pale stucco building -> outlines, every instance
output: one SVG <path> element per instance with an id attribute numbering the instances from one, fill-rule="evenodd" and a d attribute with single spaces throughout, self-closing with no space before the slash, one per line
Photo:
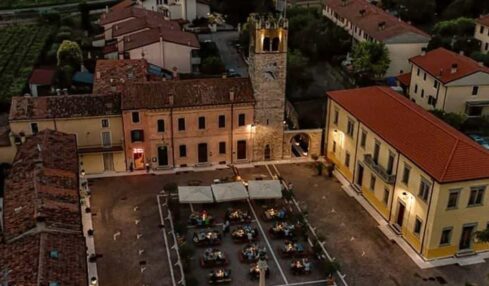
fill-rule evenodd
<path id="1" fill-rule="evenodd" d="M 96 173 L 149 168 L 157 170 L 168 168 L 205 166 L 223 164 L 236 164 L 303 156 L 319 155 L 321 151 L 322 130 L 287 130 L 285 111 L 285 90 L 288 23 L 285 18 L 261 17 L 254 15 L 250 18 L 251 38 L 249 68 L 250 78 L 215 78 L 184 80 L 162 80 L 152 81 L 147 72 L 147 63 L 143 60 L 102 60 L 97 62 L 94 91 L 109 95 L 77 95 L 46 97 L 16 97 L 12 102 L 10 122 L 13 135 L 19 140 L 46 128 L 77 134 L 80 161 L 86 173 Z"/>
<path id="2" fill-rule="evenodd" d="M 123 150 L 124 140 L 119 95 L 67 95 L 40 97 L 25 96 L 12 98 L 9 120 L 12 135 L 20 146 L 26 138 L 45 129 L 50 129 L 76 135 L 79 158 L 80 168 L 91 173 L 122 171 L 126 170 L 126 164 Z"/>
<path id="3" fill-rule="evenodd" d="M 385 75 L 387 77 L 395 76 L 401 73 L 407 72 L 410 68 L 409 59 L 421 53 L 423 48 L 426 48 L 431 38 L 428 34 L 401 20 L 393 16 L 365 0 L 325 0 L 322 14 L 338 26 L 343 28 L 352 36 L 353 44 L 365 41 L 375 41 L 384 43 L 389 53 L 390 65 Z"/>
<path id="4" fill-rule="evenodd" d="M 408 96 L 411 100 L 425 109 L 430 110 L 436 109 L 460 114 L 464 114 L 470 117 L 475 117 L 484 116 L 489 114 L 489 68 L 485 67 L 481 64 L 464 55 L 453 52 L 443 48 L 439 48 L 422 54 L 410 59 L 412 66 L 410 75 Z"/>
<path id="5" fill-rule="evenodd" d="M 387 87 L 368 87 L 356 89 L 328 92 L 329 99 L 326 123 L 326 143 L 325 148 L 328 159 L 334 162 L 338 171 L 377 211 L 400 236 L 420 255 L 427 260 L 474 254 L 489 250 L 489 244 L 474 242 L 474 232 L 486 229 L 489 223 L 489 198 L 486 194 L 489 183 L 489 152 L 462 134 L 420 107 Z"/>
<path id="6" fill-rule="evenodd" d="M 196 35 L 194 33 L 183 31 L 181 26 L 177 21 L 173 21 L 166 19 L 163 13 L 134 6 L 123 8 L 113 9 L 101 15 L 99 22 L 104 28 L 104 57 L 110 59 L 146 59 L 149 63 L 165 69 L 169 71 L 175 71 L 179 73 L 189 73 L 198 71 L 198 66 L 200 63 L 200 58 L 198 52 L 200 45 Z"/>
<path id="7" fill-rule="evenodd" d="M 485 53 L 489 53 L 489 15 L 484 15 L 475 20 L 476 25 L 475 27 L 474 38 L 480 41 L 481 43 L 481 52 Z"/>

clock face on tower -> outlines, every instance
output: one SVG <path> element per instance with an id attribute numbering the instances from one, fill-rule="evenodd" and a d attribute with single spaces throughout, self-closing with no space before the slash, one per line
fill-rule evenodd
<path id="1" fill-rule="evenodd" d="M 276 80 L 277 78 L 278 69 L 276 61 L 272 63 L 270 63 L 264 66 L 263 72 L 264 76 L 265 79 L 271 81 Z"/>

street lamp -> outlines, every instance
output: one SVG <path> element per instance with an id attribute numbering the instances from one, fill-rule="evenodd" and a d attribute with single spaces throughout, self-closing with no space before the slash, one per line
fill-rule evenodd
<path id="1" fill-rule="evenodd" d="M 259 286 L 265 286 L 265 278 L 268 267 L 267 263 L 263 256 L 264 255 L 260 255 L 259 261 L 257 263 L 258 268 L 259 272 Z"/>

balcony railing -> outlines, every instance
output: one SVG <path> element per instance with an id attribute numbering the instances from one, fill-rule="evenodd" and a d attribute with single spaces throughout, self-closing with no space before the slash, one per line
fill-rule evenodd
<path id="1" fill-rule="evenodd" d="M 374 161 L 372 155 L 370 154 L 365 154 L 364 157 L 364 163 L 377 175 L 384 181 L 389 184 L 394 184 L 395 182 L 395 175 L 391 174 L 389 174 L 385 168 Z"/>

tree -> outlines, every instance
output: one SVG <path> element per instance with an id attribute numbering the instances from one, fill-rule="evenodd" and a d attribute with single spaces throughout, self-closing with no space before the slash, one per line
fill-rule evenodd
<path id="1" fill-rule="evenodd" d="M 474 31 L 475 27 L 475 22 L 473 18 L 460 17 L 455 19 L 449 20 L 441 21 L 435 24 L 433 28 L 433 34 L 438 35 L 444 37 L 451 37 L 455 35 L 462 36 L 473 36 Z"/>
<path id="2" fill-rule="evenodd" d="M 59 83 L 62 88 L 70 88 L 72 84 L 72 79 L 74 72 L 74 70 L 72 66 L 70 65 L 64 65 L 58 69 L 58 77 Z"/>
<path id="3" fill-rule="evenodd" d="M 435 4 L 435 0 L 399 0 L 399 4 L 400 10 L 399 12 L 401 17 L 406 20 L 411 21 L 417 24 L 422 24 L 430 22 L 435 14 L 435 10 L 436 6 Z"/>
<path id="4" fill-rule="evenodd" d="M 353 70 L 358 76 L 370 78 L 370 79 L 381 78 L 386 72 L 390 64 L 389 53 L 385 45 L 382 43 L 370 41 L 367 41 L 356 44 L 353 48 L 352 53 L 352 62 Z"/>
<path id="5" fill-rule="evenodd" d="M 300 50 L 289 50 L 287 57 L 287 81 L 286 79 L 287 90 L 289 94 L 296 89 L 300 89 L 305 88 L 309 85 L 312 80 L 312 74 L 307 70 L 308 62 L 308 58 L 303 55 Z"/>
<path id="6" fill-rule="evenodd" d="M 79 9 L 81 16 L 81 25 L 83 29 L 87 31 L 91 31 L 92 29 L 92 27 L 90 19 L 90 10 L 88 5 L 85 0 L 83 0 L 79 5 Z"/>
<path id="7" fill-rule="evenodd" d="M 443 19 L 451 19 L 461 17 L 469 17 L 474 18 L 486 13 L 489 12 L 489 1 L 473 0 L 454 0 L 448 5 L 441 15 Z"/>
<path id="8" fill-rule="evenodd" d="M 445 122 L 454 128 L 458 130 L 462 130 L 463 125 L 467 118 L 466 116 L 462 114 L 452 113 L 446 112 L 442 110 L 432 110 L 431 113 Z"/>
<path id="9" fill-rule="evenodd" d="M 467 55 L 471 55 L 480 49 L 480 45 L 479 41 L 473 39 L 473 35 L 475 27 L 475 23 L 474 19 L 464 17 L 460 17 L 455 19 L 442 21 L 438 22 L 433 28 L 433 36 L 428 45 L 429 50 L 436 48 L 441 47 L 457 52 L 463 51 Z"/>
<path id="10" fill-rule="evenodd" d="M 219 74 L 224 72 L 225 71 L 224 66 L 220 57 L 216 56 L 209 56 L 211 57 L 204 58 L 202 62 L 201 69 L 202 72 L 206 74 Z"/>
<path id="11" fill-rule="evenodd" d="M 59 47 L 57 53 L 57 58 L 58 66 L 62 66 L 69 65 L 73 67 L 77 67 L 81 64 L 83 59 L 82 54 L 82 52 L 78 44 L 75 42 L 67 40 L 64 40 Z"/>
<path id="12" fill-rule="evenodd" d="M 338 27 L 319 13 L 317 9 L 296 7 L 286 9 L 289 20 L 289 36 L 288 38 L 289 48 L 301 50 L 299 51 L 311 60 L 324 60 L 331 59 L 333 56 L 346 54 L 350 50 L 351 36 L 343 29 Z"/>

